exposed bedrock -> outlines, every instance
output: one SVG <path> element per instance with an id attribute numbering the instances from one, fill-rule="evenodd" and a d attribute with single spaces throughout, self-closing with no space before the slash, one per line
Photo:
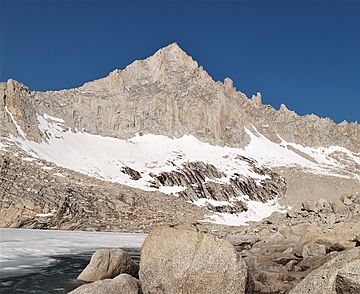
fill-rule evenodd
<path id="1" fill-rule="evenodd" d="M 243 160 L 251 162 L 252 170 L 259 175 L 265 177 L 260 180 L 246 177 L 236 173 L 227 179 L 225 174 L 217 169 L 214 165 L 201 162 L 191 162 L 184 164 L 182 168 L 171 172 L 164 172 L 158 175 L 153 175 L 154 180 L 154 184 L 157 188 L 161 185 L 166 186 L 182 186 L 187 188 L 178 193 L 179 197 L 187 201 L 195 202 L 201 199 L 206 199 L 210 200 L 206 205 L 207 208 L 216 212 L 223 212 L 236 213 L 248 210 L 244 199 L 245 195 L 251 200 L 265 202 L 276 198 L 280 198 L 284 196 L 286 192 L 286 183 L 283 177 L 267 168 L 255 166 L 255 162 L 243 157 Z M 226 201 L 230 204 L 220 204 L 212 205 L 211 200 L 222 201 Z"/>
<path id="2" fill-rule="evenodd" d="M 41 92 L 31 91 L 20 83 L 11 80 L 0 84 L 0 120 L 6 123 L 1 132 L 15 132 L 14 127 L 9 124 L 4 108 L 6 105 L 13 114 L 29 138 L 39 139 L 35 113 L 41 114 L 45 113 L 65 120 L 66 124 L 73 129 L 84 129 L 93 134 L 123 138 L 130 138 L 139 132 L 179 137 L 186 134 L 191 134 L 203 141 L 218 145 L 245 146 L 250 140 L 244 129 L 254 125 L 260 132 L 273 141 L 280 142 L 279 136 L 287 141 L 301 144 L 305 146 L 324 147 L 335 145 L 346 147 L 351 150 L 359 152 L 360 140 L 360 126 L 355 123 L 346 123 L 337 124 L 328 118 L 321 118 L 315 115 L 300 116 L 283 105 L 278 111 L 269 105 L 262 105 L 260 93 L 250 99 L 232 86 L 232 82 L 229 78 L 223 82 L 215 82 L 202 67 L 175 43 L 157 51 L 154 55 L 144 60 L 137 60 L 122 70 L 115 70 L 106 77 L 87 83 L 80 87 L 66 90 Z"/>
<path id="3" fill-rule="evenodd" d="M 161 224 L 189 222 L 204 218 L 205 210 L 176 197 L 172 197 L 155 191 L 150 192 L 96 179 L 68 170 L 46 165 L 45 162 L 24 160 L 7 153 L 0 156 L 0 227 L 10 227 L 56 229 L 87 230 L 97 230 L 146 231 Z"/>

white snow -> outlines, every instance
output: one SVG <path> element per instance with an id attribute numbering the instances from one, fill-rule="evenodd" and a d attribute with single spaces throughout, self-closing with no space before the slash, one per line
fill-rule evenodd
<path id="1" fill-rule="evenodd" d="M 245 132 L 250 136 L 251 140 L 249 144 L 244 148 L 245 154 L 250 157 L 255 159 L 261 163 L 273 166 L 294 166 L 298 165 L 302 166 L 313 167 L 315 168 L 317 165 L 301 156 L 285 148 L 279 144 L 275 143 L 271 141 L 261 134 L 256 131 L 253 134 L 249 129 L 245 128 Z"/>
<path id="2" fill-rule="evenodd" d="M 223 213 L 214 213 L 208 216 L 208 219 L 203 221 L 209 221 L 214 223 L 232 226 L 247 225 L 247 222 L 254 221 L 259 221 L 266 217 L 270 216 L 274 211 L 285 212 L 284 207 L 280 206 L 277 200 L 272 200 L 265 203 L 254 201 L 247 201 L 246 203 L 248 207 L 248 211 L 237 214 Z"/>
<path id="3" fill-rule="evenodd" d="M 108 181 L 117 182 L 129 186 L 151 191 L 158 189 L 149 186 L 153 179 L 149 173 L 157 174 L 181 168 L 182 164 L 193 161 L 199 161 L 212 164 L 228 176 L 220 180 L 226 183 L 235 172 L 259 180 L 266 179 L 266 176 L 255 173 L 247 162 L 236 158 L 241 153 L 240 149 L 226 147 L 214 146 L 200 141 L 192 136 L 186 135 L 180 138 L 170 138 L 165 136 L 148 134 L 142 136 L 138 135 L 128 140 L 123 140 L 95 135 L 84 132 L 74 132 L 64 127 L 62 123 L 46 120 L 43 116 L 38 116 L 40 130 L 48 137 L 47 142 L 39 143 L 22 138 L 11 138 L 33 157 L 40 158 L 62 167 L 67 168 Z M 133 180 L 121 170 L 126 166 L 139 171 L 142 177 L 138 180 Z M 175 194 L 182 191 L 185 187 L 160 187 L 160 191 L 169 194 Z"/>
<path id="4" fill-rule="evenodd" d="M 318 163 L 330 167 L 328 168 L 335 167 L 339 167 L 339 162 L 330 156 L 336 153 L 338 156 L 342 156 L 341 160 L 345 160 L 344 155 L 351 159 L 351 161 L 360 164 L 360 154 L 354 153 L 343 147 L 337 146 L 331 146 L 326 148 L 322 147 L 315 148 L 313 147 L 309 147 L 303 146 L 299 144 L 288 142 L 280 137 L 278 137 L 282 140 L 281 145 L 286 146 L 286 145 L 291 146 L 310 156 L 315 159 Z"/>
<path id="5" fill-rule="evenodd" d="M 35 215 L 38 217 L 50 217 L 54 215 L 53 213 L 40 213 Z"/>
<path id="6" fill-rule="evenodd" d="M 37 158 L 29 157 L 22 157 L 21 159 L 24 161 L 29 161 L 29 162 L 37 160 L 35 159 Z"/>
<path id="7" fill-rule="evenodd" d="M 231 206 L 231 201 L 221 201 L 210 199 L 205 198 L 201 198 L 193 202 L 196 205 L 202 207 L 200 206 L 205 206 L 209 204 L 216 207 L 225 206 Z"/>
<path id="8" fill-rule="evenodd" d="M 43 114 L 45 115 L 43 115 L 46 120 L 50 120 L 61 123 L 65 123 L 66 122 L 62 119 L 51 116 L 45 113 Z"/>
<path id="9" fill-rule="evenodd" d="M 98 232 L 68 231 L 36 230 L 32 229 L 28 230 L 24 229 L 0 229 L 0 271 L 2 277 L 21 275 L 28 272 L 32 272 L 37 268 L 43 267 L 49 265 L 54 261 L 53 256 L 57 255 L 82 253 L 92 251 L 101 248 L 140 248 L 146 235 L 138 233 L 120 233 Z"/>
<path id="10" fill-rule="evenodd" d="M 236 173 L 252 178 L 258 182 L 269 177 L 254 172 L 250 164 L 238 158 L 239 155 L 256 160 L 258 166 L 262 165 L 273 167 L 291 167 L 302 168 L 315 174 L 360 178 L 358 174 L 344 173 L 343 163 L 331 157 L 335 152 L 344 161 L 360 163 L 360 155 L 352 152 L 342 147 L 334 146 L 327 148 L 311 148 L 288 142 L 281 138 L 281 144 L 274 143 L 258 132 L 254 126 L 249 129 L 245 128 L 246 133 L 250 136 L 251 142 L 242 149 L 211 145 L 201 141 L 190 135 L 185 135 L 180 138 L 170 138 L 165 136 L 148 134 L 144 135 L 139 135 L 127 140 L 90 134 L 83 131 L 79 132 L 74 132 L 66 126 L 63 120 L 47 115 L 37 115 L 40 130 L 48 140 L 40 143 L 28 140 L 10 112 L 5 108 L 19 132 L 20 137 L 11 136 L 11 140 L 23 149 L 30 156 L 51 162 L 59 166 L 101 179 L 149 191 L 160 191 L 167 194 L 175 195 L 186 188 L 179 186 L 162 186 L 158 189 L 151 186 L 153 178 L 150 174 L 158 174 L 175 170 L 181 168 L 184 163 L 198 161 L 211 164 L 227 176 L 220 179 L 206 179 L 206 181 L 214 181 L 220 183 L 228 183 L 231 177 Z M 216 214 L 212 216 L 212 220 L 220 223 L 239 224 L 251 220 L 258 220 L 282 208 L 275 202 L 264 203 L 248 202 L 249 211 L 238 215 Z M 134 180 L 121 171 L 125 167 L 129 167 L 139 172 L 142 177 L 138 180 Z M 206 202 L 216 206 L 225 204 L 202 199 L 195 202 L 196 205 L 206 205 Z M 305 154 L 305 157 L 290 149 L 290 146 Z M 225 203 L 231 205 L 232 200 Z M 307 155 L 314 160 L 309 160 Z"/>
<path id="11" fill-rule="evenodd" d="M 187 187 L 179 186 L 160 186 L 160 188 L 158 190 L 163 193 L 168 194 L 172 194 L 176 195 L 176 194 L 185 190 L 186 188 Z"/>
<path id="12" fill-rule="evenodd" d="M 351 177 L 360 180 L 359 175 L 354 173 L 344 173 L 344 167 L 342 163 L 329 155 L 331 155 L 337 152 L 347 156 L 354 162 L 360 163 L 360 154 L 354 153 L 343 147 L 333 146 L 325 148 L 323 147 L 316 148 L 312 147 L 306 147 L 299 144 L 288 142 L 278 136 L 281 140 L 281 144 L 274 143 L 258 132 L 254 126 L 251 127 L 255 130 L 253 132 L 245 127 L 246 133 L 250 136 L 251 140 L 249 144 L 244 149 L 245 153 L 242 155 L 253 158 L 261 164 L 273 167 L 278 167 L 282 166 L 287 167 L 300 167 L 306 169 L 307 172 L 311 172 L 315 174 L 326 175 L 330 175 L 347 178 Z M 290 146 L 302 152 L 314 160 L 313 162 L 288 148 Z"/>
<path id="13" fill-rule="evenodd" d="M 53 174 L 53 175 L 61 177 L 66 177 L 66 176 L 60 173 L 57 172 Z"/>

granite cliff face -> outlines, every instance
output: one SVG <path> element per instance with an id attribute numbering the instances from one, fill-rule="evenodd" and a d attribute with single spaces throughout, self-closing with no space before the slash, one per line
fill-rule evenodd
<path id="1" fill-rule="evenodd" d="M 119 138 L 130 138 L 139 132 L 179 137 L 186 134 L 191 134 L 204 141 L 212 144 L 234 146 L 245 146 L 249 141 L 249 136 L 244 132 L 244 127 L 255 126 L 262 134 L 275 141 L 279 141 L 278 135 L 286 141 L 314 147 L 343 146 L 352 151 L 360 151 L 359 125 L 354 123 L 343 123 L 338 125 L 328 118 L 320 118 L 314 115 L 299 116 L 284 106 L 277 110 L 268 105 L 262 105 L 260 93 L 250 99 L 233 87 L 232 81 L 228 78 L 223 83 L 214 81 L 201 66 L 200 66 L 175 43 L 158 51 L 147 59 L 133 62 L 123 70 L 114 70 L 107 77 L 87 83 L 78 88 L 60 91 L 32 92 L 25 86 L 15 81 L 11 80 L 1 85 L 2 106 L 0 112 L 4 111 L 3 107 L 7 106 L 10 112 L 14 114 L 26 134 L 33 138 L 38 138 L 32 131 L 36 131 L 37 124 L 35 114 L 46 114 L 64 119 L 69 127 L 80 130 L 85 130 L 90 133 Z M 2 132 L 12 130 L 8 123 L 6 129 L 2 128 Z"/>
<path id="2" fill-rule="evenodd" d="M 305 198 L 333 198 L 342 193 L 360 191 L 360 125 L 353 123 L 336 124 L 332 120 L 311 115 L 300 116 L 282 105 L 279 111 L 268 105 L 263 105 L 259 93 L 250 99 L 234 88 L 232 81 L 228 77 L 223 83 L 214 81 L 201 66 L 174 43 L 158 51 L 147 59 L 134 62 L 122 70 L 115 70 L 106 77 L 85 84 L 78 88 L 60 91 L 34 92 L 19 82 L 11 80 L 0 84 L 0 151 L 2 158 L 1 180 L 7 185 L 11 185 L 13 190 L 2 188 L 1 223 L 6 226 L 18 226 L 41 213 L 36 205 L 45 197 L 49 203 L 62 201 L 65 192 L 41 193 L 28 182 L 26 173 L 16 177 L 18 167 L 8 170 L 6 162 L 26 164 L 26 171 L 32 174 L 46 173 L 49 178 L 56 178 L 53 170 L 39 167 L 50 162 L 77 177 L 88 176 L 98 178 L 100 186 L 115 185 L 119 191 L 135 190 L 138 195 L 155 195 L 154 202 L 163 201 L 163 197 L 182 202 L 194 208 L 193 219 L 199 219 L 206 211 L 229 215 L 250 211 L 252 204 L 285 199 L 285 193 L 290 204 L 296 203 L 299 194 Z M 88 199 L 86 195 L 74 192 L 75 203 L 86 203 Z M 114 203 L 114 195 L 111 191 L 105 198 Z M 313 187 L 310 195 L 303 195 L 309 186 Z M 23 210 L 16 206 L 19 201 L 24 202 Z M 165 214 L 170 217 L 172 208 L 167 207 Z M 35 193 L 21 193 L 22 189 L 30 190 Z M 14 215 L 4 211 L 10 207 Z M 75 226 L 73 228 L 86 228 L 87 225 Z M 166 196 L 161 193 L 172 194 L 178 197 Z M 200 208 L 185 202 L 197 204 Z M 57 203 L 50 210 L 56 210 Z"/>

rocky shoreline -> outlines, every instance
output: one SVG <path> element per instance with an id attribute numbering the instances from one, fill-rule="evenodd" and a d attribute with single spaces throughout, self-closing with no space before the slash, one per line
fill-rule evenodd
<path id="1" fill-rule="evenodd" d="M 151 231 L 142 246 L 139 266 L 121 249 L 103 249 L 94 254 L 89 264 L 79 276 L 79 280 L 90 282 L 72 291 L 73 294 L 92 293 L 125 293 L 129 294 L 176 293 L 285 293 L 293 294 L 312 293 L 360 293 L 360 194 L 348 194 L 332 202 L 321 200 L 315 202 L 305 201 L 300 209 L 294 209 L 282 214 L 276 213 L 258 223 L 252 223 L 247 227 L 233 227 L 232 231 L 218 230 L 199 223 L 187 225 L 161 226 Z"/>

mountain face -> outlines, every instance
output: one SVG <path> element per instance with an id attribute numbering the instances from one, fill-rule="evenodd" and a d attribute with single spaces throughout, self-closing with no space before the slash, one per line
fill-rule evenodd
<path id="1" fill-rule="evenodd" d="M 279 202 L 294 205 L 306 198 L 332 198 L 343 193 L 360 191 L 360 125 L 353 123 L 336 124 L 332 120 L 311 115 L 300 116 L 282 105 L 278 111 L 268 105 L 263 105 L 259 93 L 250 98 L 235 89 L 231 80 L 227 77 L 224 82 L 216 82 L 189 56 L 175 43 L 158 51 L 147 59 L 133 62 L 123 70 L 114 70 L 107 77 L 87 83 L 78 88 L 59 91 L 33 92 L 19 82 L 12 80 L 0 84 L 0 152 L 2 156 L 0 225 L 5 226 L 35 226 L 87 228 L 94 219 L 91 215 L 96 210 L 105 226 L 120 213 L 125 213 L 121 227 L 146 229 L 158 220 L 155 203 L 183 203 L 185 219 L 197 220 L 209 217 L 213 221 L 224 224 L 238 224 L 246 220 L 256 220 L 280 208 Z M 101 203 L 90 209 L 87 194 L 95 194 L 91 181 L 96 178 L 97 185 L 105 191 L 110 184 L 113 192 L 96 192 Z M 117 203 L 119 199 L 115 191 L 124 194 L 134 194 L 137 200 L 130 201 L 129 211 Z M 173 212 L 171 205 L 164 205 L 162 222 L 168 222 Z M 45 192 L 57 185 L 67 187 L 73 192 Z M 70 196 L 76 208 L 59 210 L 59 203 L 69 203 Z M 151 220 L 145 225 L 139 225 L 139 213 L 139 209 L 144 219 Z M 28 174 L 39 175 L 32 183 L 25 180 Z M 83 224 L 78 223 L 79 215 L 91 221 Z M 28 172 L 17 176 L 19 169 Z M 149 205 L 149 197 L 153 204 Z"/>

